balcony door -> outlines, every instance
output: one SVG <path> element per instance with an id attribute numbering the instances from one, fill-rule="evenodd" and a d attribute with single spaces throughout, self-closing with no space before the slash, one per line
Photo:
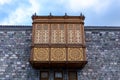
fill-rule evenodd
<path id="1" fill-rule="evenodd" d="M 69 71 L 68 74 L 68 80 L 78 80 L 77 76 L 77 72 L 75 71 Z"/>
<path id="2" fill-rule="evenodd" d="M 63 80 L 63 72 L 61 71 L 55 71 L 54 74 L 54 80 Z"/>

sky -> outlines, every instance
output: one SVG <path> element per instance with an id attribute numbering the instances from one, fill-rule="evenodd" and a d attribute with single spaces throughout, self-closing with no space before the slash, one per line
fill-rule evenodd
<path id="1" fill-rule="evenodd" d="M 0 0 L 0 25 L 32 25 L 32 21 L 31 17 L 35 12 L 38 15 L 42 16 L 47 16 L 51 13 L 56 16 L 61 16 L 65 15 L 65 13 L 70 16 L 79 16 L 81 12 L 82 13 L 83 13 L 85 17 L 85 25 L 88 26 L 120 26 L 120 0 Z"/>

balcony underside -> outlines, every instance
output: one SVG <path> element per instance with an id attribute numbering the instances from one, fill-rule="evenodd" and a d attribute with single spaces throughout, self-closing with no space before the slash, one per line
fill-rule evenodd
<path id="1" fill-rule="evenodd" d="M 38 61 L 30 61 L 30 63 L 31 63 L 33 68 L 38 69 L 42 69 L 46 68 L 44 69 L 49 68 L 67 68 L 71 69 L 73 68 L 76 69 L 74 68 L 78 69 L 82 69 L 87 63 L 87 61 L 64 61 L 60 62 L 56 61 L 58 62 L 54 61 L 46 62 L 40 61 L 42 62 Z"/>

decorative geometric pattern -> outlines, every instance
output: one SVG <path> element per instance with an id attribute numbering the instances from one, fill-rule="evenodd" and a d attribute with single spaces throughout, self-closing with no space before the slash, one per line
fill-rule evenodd
<path id="1" fill-rule="evenodd" d="M 82 35 L 81 32 L 82 34 L 81 30 L 82 32 L 81 28 L 81 24 L 74 24 L 75 30 L 76 39 L 75 43 L 82 43 Z"/>
<path id="2" fill-rule="evenodd" d="M 39 24 L 35 26 L 35 33 L 34 37 L 35 35 L 34 39 L 34 43 L 37 44 L 44 44 L 44 43 L 48 44 L 49 42 L 50 36 L 51 38 L 51 40 L 50 40 L 52 44 L 65 44 L 66 42 L 66 32 L 65 34 L 67 28 L 67 40 L 69 44 L 73 44 L 82 43 L 82 36 L 81 32 L 82 34 L 81 30 L 82 32 L 81 28 L 81 24 L 68 24 L 66 29 L 65 24 L 51 24 L 51 28 L 50 29 L 50 24 Z M 51 32 L 51 37 L 50 34 L 50 30 Z"/>
<path id="3" fill-rule="evenodd" d="M 34 41 L 35 39 L 34 43 L 38 43 L 36 44 L 43 43 L 49 43 L 49 24 L 40 24 L 36 26 L 35 27 L 35 34 Z"/>
<path id="4" fill-rule="evenodd" d="M 79 61 L 83 60 L 83 49 L 81 48 L 68 48 L 68 61 Z"/>
<path id="5" fill-rule="evenodd" d="M 68 35 L 67 33 L 68 40 L 67 38 L 68 42 L 69 43 L 74 43 L 74 38 L 75 36 L 74 31 L 75 33 L 73 24 L 68 24 L 67 27 L 67 31 Z"/>
<path id="6" fill-rule="evenodd" d="M 64 48 L 51 48 L 51 61 L 66 61 L 66 49 Z"/>
<path id="7" fill-rule="evenodd" d="M 81 43 L 82 41 L 81 27 L 80 24 L 68 24 L 67 26 L 67 30 L 68 40 L 67 38 L 68 42 L 68 43 L 72 44 L 77 43 Z"/>
<path id="8" fill-rule="evenodd" d="M 65 29 L 64 24 L 51 24 L 51 43 L 55 44 L 58 43 L 65 43 L 66 39 L 65 41 Z"/>
<path id="9" fill-rule="evenodd" d="M 49 48 L 34 48 L 34 54 L 33 52 L 34 61 L 49 61 Z"/>

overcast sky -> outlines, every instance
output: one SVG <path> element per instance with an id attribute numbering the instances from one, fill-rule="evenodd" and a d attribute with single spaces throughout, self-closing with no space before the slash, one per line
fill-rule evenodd
<path id="1" fill-rule="evenodd" d="M 58 16 L 56 15 L 63 16 L 66 12 L 68 15 L 79 16 L 81 12 L 85 15 L 85 25 L 88 26 L 120 26 L 120 0 L 0 0 L 0 24 L 11 25 L 33 25 L 31 24 L 32 22 L 31 17 L 36 11 L 37 15 L 49 15 L 50 11 L 52 14 Z"/>

